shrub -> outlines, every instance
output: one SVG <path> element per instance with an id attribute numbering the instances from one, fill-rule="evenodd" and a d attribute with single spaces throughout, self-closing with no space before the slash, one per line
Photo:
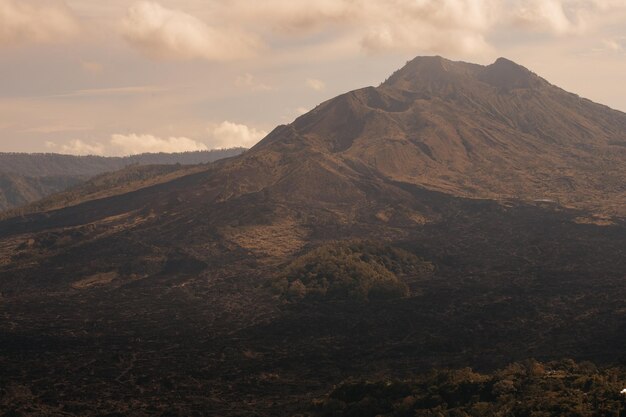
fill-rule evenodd
<path id="1" fill-rule="evenodd" d="M 326 244 L 294 260 L 272 283 L 273 288 L 283 296 L 291 300 L 304 298 L 344 300 L 349 299 L 359 300 L 386 299 L 405 297 L 409 292 L 407 285 L 398 278 L 397 274 L 404 274 L 432 271 L 432 265 L 405 251 L 397 248 L 364 242 L 344 242 Z"/>

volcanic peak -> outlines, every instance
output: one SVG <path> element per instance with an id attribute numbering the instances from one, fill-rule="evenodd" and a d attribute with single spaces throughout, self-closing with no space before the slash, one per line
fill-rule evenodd
<path id="1" fill-rule="evenodd" d="M 452 86 L 457 87 L 477 83 L 475 82 L 485 83 L 502 90 L 510 90 L 522 88 L 538 88 L 548 83 L 526 68 L 506 58 L 499 58 L 493 63 L 486 66 L 458 61 L 452 61 L 439 56 L 419 56 L 408 62 L 404 67 L 397 71 L 381 85 L 384 87 L 412 91 L 422 91 L 426 90 L 433 92 L 437 89 L 446 89 Z"/>
<path id="2" fill-rule="evenodd" d="M 485 67 L 479 75 L 479 79 L 489 84 L 502 89 L 531 88 L 538 88 L 548 84 L 547 82 L 526 68 L 506 58 L 500 57 L 492 64 Z"/>

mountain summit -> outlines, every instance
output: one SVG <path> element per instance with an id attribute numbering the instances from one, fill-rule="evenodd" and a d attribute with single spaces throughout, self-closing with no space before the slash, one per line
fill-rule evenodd
<path id="1" fill-rule="evenodd" d="M 498 58 L 492 65 L 484 66 L 463 62 L 457 62 L 448 60 L 439 56 L 428 56 L 426 57 L 418 57 L 410 61 L 401 69 L 397 71 L 387 80 L 383 83 L 384 87 L 417 92 L 429 89 L 433 93 L 437 92 L 436 87 L 454 86 L 458 89 L 467 89 L 478 80 L 492 86 L 506 89 L 523 88 L 537 88 L 548 83 L 524 67 L 504 58 Z"/>

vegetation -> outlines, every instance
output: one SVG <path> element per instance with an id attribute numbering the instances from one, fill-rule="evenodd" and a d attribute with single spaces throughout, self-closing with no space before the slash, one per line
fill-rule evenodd
<path id="1" fill-rule="evenodd" d="M 48 195 L 64 190 L 85 180 L 85 177 L 75 176 L 58 176 L 36 177 L 30 177 L 14 174 L 0 172 L 0 211 L 31 202 Z"/>
<path id="2" fill-rule="evenodd" d="M 433 268 L 431 264 L 402 249 L 366 242 L 342 242 L 326 244 L 298 258 L 288 265 L 285 271 L 273 283 L 273 287 L 284 297 L 291 300 L 304 298 L 319 299 L 352 299 L 357 300 L 386 299 L 403 297 L 409 294 L 408 286 L 397 276 L 402 275 L 430 273 Z"/>
<path id="3" fill-rule="evenodd" d="M 363 417 L 385 416 L 394 417 L 416 416 L 432 417 L 524 416 L 535 417 L 564 416 L 580 417 L 593 416 L 626 416 L 626 395 L 620 393 L 626 384 L 626 370 L 616 368 L 599 371 L 593 364 L 586 362 L 578 364 L 571 360 L 564 360 L 544 364 L 531 360 L 512 364 L 491 374 L 479 374 L 470 369 L 435 371 L 410 380 L 358 381 L 348 381 L 339 386 L 326 398 L 314 404 L 313 415 L 328 417 L 356 416 Z"/>

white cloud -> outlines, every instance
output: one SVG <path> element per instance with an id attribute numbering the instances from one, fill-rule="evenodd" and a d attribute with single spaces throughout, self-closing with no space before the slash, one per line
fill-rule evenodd
<path id="1" fill-rule="evenodd" d="M 225 148 L 240 146 L 247 147 L 251 147 L 268 134 L 267 132 L 253 128 L 251 128 L 243 124 L 239 124 L 228 121 L 224 121 L 218 125 L 209 128 L 209 132 L 213 140 L 213 143 L 216 147 Z"/>
<path id="2" fill-rule="evenodd" d="M 54 142 L 46 142 L 46 147 L 52 151 L 65 154 L 80 155 L 99 155 L 122 156 L 145 153 L 154 153 L 163 152 L 167 153 L 208 150 L 208 147 L 203 143 L 184 137 L 179 137 L 161 138 L 151 135 L 146 134 L 142 135 L 132 134 L 114 134 L 106 144 L 98 142 L 93 142 L 89 143 L 78 139 L 69 141 L 63 144 L 59 144 Z"/>
<path id="3" fill-rule="evenodd" d="M 237 77 L 235 80 L 235 84 L 237 87 L 244 88 L 254 91 L 268 91 L 272 89 L 270 86 L 256 79 L 252 74 L 247 73 Z"/>
<path id="4" fill-rule="evenodd" d="M 52 42 L 64 39 L 76 34 L 79 30 L 78 24 L 65 3 L 59 0 L 0 0 L 0 45 L 12 45 L 30 42 Z"/>
<path id="5" fill-rule="evenodd" d="M 506 8 L 501 12 L 506 20 L 527 30 L 548 32 L 558 35 L 585 34 L 598 27 L 602 27 L 614 13 L 626 11 L 626 1 L 620 0 L 515 0 L 506 14 Z"/>
<path id="6" fill-rule="evenodd" d="M 373 53 L 394 50 L 428 53 L 463 55 L 484 55 L 494 51 L 489 39 L 498 38 L 496 34 L 516 28 L 524 32 L 541 32 L 559 36 L 584 33 L 603 24 L 613 11 L 626 10 L 626 0 L 379 0 L 321 0 L 313 2 L 306 0 L 267 0 L 263 2 L 253 2 L 246 0 L 233 0 L 223 5 L 222 14 L 233 17 L 238 23 L 268 28 L 279 36 L 284 36 L 291 40 L 298 36 L 311 38 L 311 33 L 324 33 L 333 35 L 319 38 L 329 43 L 336 42 L 338 38 L 353 39 L 353 45 L 360 45 L 365 52 Z"/>
<path id="7" fill-rule="evenodd" d="M 531 29 L 535 29 L 551 31 L 557 34 L 565 34 L 578 28 L 580 23 L 572 20 L 566 14 L 562 0 L 526 0 L 519 5 L 514 11 L 513 20 L 517 23 L 526 26 Z"/>
<path id="8" fill-rule="evenodd" d="M 154 135 L 144 135 L 130 134 L 128 135 L 116 134 L 111 136 L 110 144 L 116 154 L 123 155 L 127 155 L 143 153 L 150 153 L 165 152 L 167 153 L 176 152 L 199 151 L 208 149 L 207 145 L 185 137 L 171 137 L 166 139 L 153 136 Z"/>
<path id="9" fill-rule="evenodd" d="M 321 91 L 325 89 L 326 85 L 323 81 L 316 79 L 311 78 L 307 78 L 306 81 L 306 85 L 310 88 L 316 91 Z"/>
<path id="10" fill-rule="evenodd" d="M 260 41 L 253 35 L 241 31 L 213 28 L 196 17 L 181 11 L 166 8 L 157 3 L 148 1 L 142 1 L 130 7 L 122 25 L 122 32 L 125 39 L 132 45 L 152 57 L 167 59 L 203 59 L 213 61 L 224 61 L 248 57 L 255 54 L 261 46 Z"/>
<path id="11" fill-rule="evenodd" d="M 302 0 L 267 0 L 263 2 L 251 2 L 244 0 L 236 0 L 227 6 L 243 19 L 253 20 L 269 26 L 279 33 L 285 33 L 289 36 L 324 31 L 340 36 L 356 38 L 355 45 L 359 45 L 368 52 L 391 50 L 476 53 L 484 52 L 486 43 L 485 36 L 488 30 L 498 22 L 499 0 L 493 0 L 322 0 L 313 2 Z"/>
<path id="12" fill-rule="evenodd" d="M 46 142 L 46 147 L 52 151 L 64 154 L 77 155 L 105 155 L 105 146 L 99 143 L 94 143 L 90 144 L 77 139 L 75 140 L 71 140 L 65 144 L 58 144 L 50 141 Z"/>
<path id="13" fill-rule="evenodd" d="M 295 109 L 295 113 L 298 115 L 302 115 L 308 113 L 309 111 L 310 110 L 304 107 L 299 107 Z"/>

